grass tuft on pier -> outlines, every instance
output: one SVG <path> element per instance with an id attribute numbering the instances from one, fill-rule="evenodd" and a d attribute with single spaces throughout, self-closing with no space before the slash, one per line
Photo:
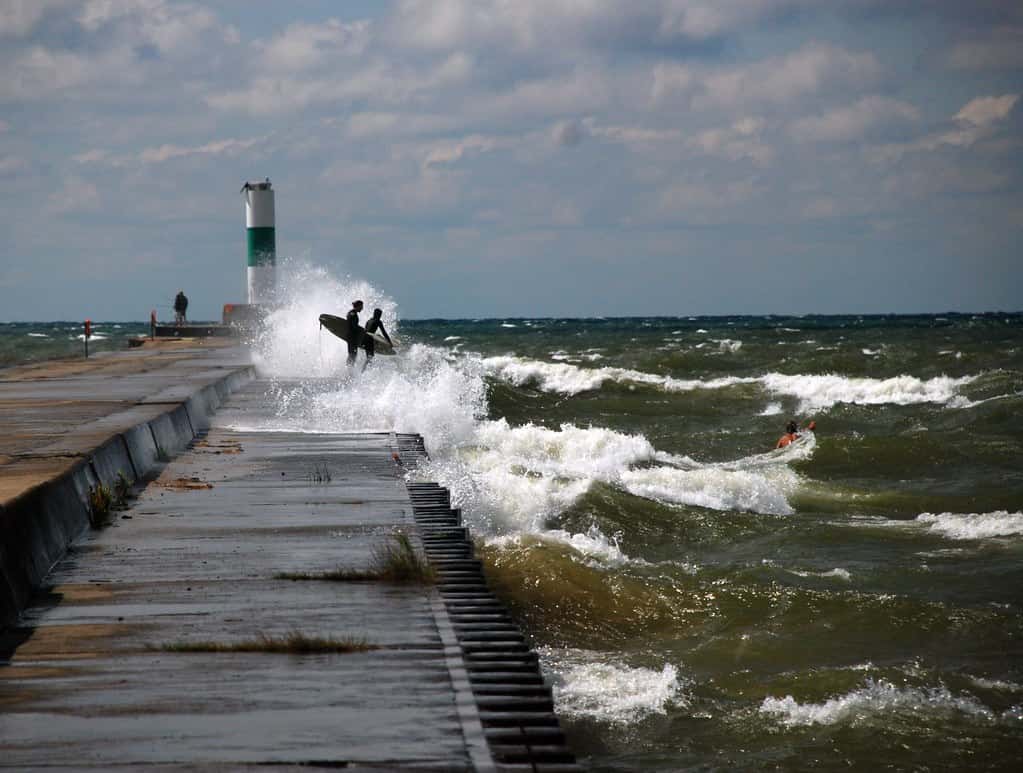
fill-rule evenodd
<path id="1" fill-rule="evenodd" d="M 159 649 L 169 652 L 184 653 L 253 653 L 298 654 L 350 653 L 363 652 L 379 649 L 377 645 L 367 643 L 364 638 L 350 637 L 325 637 L 309 636 L 296 631 L 280 636 L 262 634 L 254 638 L 232 642 L 214 641 L 175 642 L 162 645 Z"/>
<path id="2" fill-rule="evenodd" d="M 375 549 L 371 568 L 366 570 L 347 569 L 340 567 L 330 571 L 314 573 L 298 572 L 281 572 L 274 575 L 275 579 L 303 581 L 368 582 L 379 581 L 396 583 L 429 585 L 436 581 L 435 571 L 425 558 L 418 553 L 405 533 L 397 532 L 383 544 Z"/>

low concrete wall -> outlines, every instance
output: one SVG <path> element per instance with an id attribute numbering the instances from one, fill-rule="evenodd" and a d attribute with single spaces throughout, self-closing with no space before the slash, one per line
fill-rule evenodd
<path id="1" fill-rule="evenodd" d="M 254 369 L 249 366 L 231 372 L 176 404 L 168 403 L 166 412 L 112 436 L 85 456 L 62 453 L 54 455 L 67 458 L 68 464 L 57 476 L 15 498 L 0 509 L 0 625 L 7 625 L 15 621 L 55 564 L 90 525 L 90 490 L 101 484 L 113 490 L 121 477 L 131 484 L 150 474 L 161 464 L 181 452 L 210 425 L 210 417 L 231 393 L 254 378 Z"/>

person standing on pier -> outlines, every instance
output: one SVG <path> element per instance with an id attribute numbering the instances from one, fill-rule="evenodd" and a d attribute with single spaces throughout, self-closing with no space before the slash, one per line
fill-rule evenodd
<path id="1" fill-rule="evenodd" d="M 181 289 L 175 298 L 173 307 L 175 312 L 175 325 L 186 324 L 186 315 L 188 303 L 188 299 L 182 290 Z"/>
<path id="2" fill-rule="evenodd" d="M 379 332 L 389 344 L 393 346 L 393 342 L 384 327 L 382 321 L 382 309 L 376 308 L 371 319 L 367 323 L 365 327 L 366 334 L 363 341 L 363 346 L 366 352 L 366 360 L 364 368 L 368 365 L 375 355 L 375 342 L 374 338 L 371 334 Z"/>
<path id="3" fill-rule="evenodd" d="M 346 319 L 348 326 L 348 336 L 346 340 L 348 348 L 348 355 L 347 362 L 349 366 L 354 365 L 356 358 L 359 346 L 362 342 L 363 336 L 363 332 L 359 326 L 359 314 L 362 310 L 364 305 L 362 300 L 354 300 L 352 307 L 347 314 Z"/>

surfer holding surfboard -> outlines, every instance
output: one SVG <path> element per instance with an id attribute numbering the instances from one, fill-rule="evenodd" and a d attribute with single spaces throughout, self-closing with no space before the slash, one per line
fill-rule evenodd
<path id="1" fill-rule="evenodd" d="M 378 331 L 393 348 L 393 342 L 384 327 L 382 321 L 382 309 L 376 308 L 371 319 L 367 323 L 365 327 L 366 334 L 363 340 L 363 346 L 366 352 L 366 363 L 364 367 L 368 365 L 373 358 L 375 354 L 376 335 Z"/>
<path id="2" fill-rule="evenodd" d="M 376 354 L 395 355 L 394 343 L 384 328 L 382 321 L 382 310 L 376 309 L 365 329 L 359 325 L 359 314 L 365 306 L 361 300 L 355 300 L 345 318 L 326 313 L 318 315 L 321 326 L 346 342 L 348 349 L 348 365 L 354 364 L 359 346 L 367 350 L 367 363 Z"/>
<path id="3" fill-rule="evenodd" d="M 362 300 L 354 300 L 352 308 L 347 312 L 346 319 L 348 325 L 349 335 L 346 339 L 348 350 L 348 355 L 347 362 L 350 367 L 355 363 L 359 345 L 363 336 L 363 331 L 359 325 L 359 314 L 362 310 L 364 305 Z"/>

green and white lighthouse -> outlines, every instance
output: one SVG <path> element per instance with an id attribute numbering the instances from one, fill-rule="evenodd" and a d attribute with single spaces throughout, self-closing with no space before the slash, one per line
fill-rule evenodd
<path id="1" fill-rule="evenodd" d="M 246 199 L 247 255 L 248 304 L 267 304 L 273 301 L 276 288 L 276 274 L 275 199 L 270 179 L 258 182 L 246 182 L 242 188 Z"/>

